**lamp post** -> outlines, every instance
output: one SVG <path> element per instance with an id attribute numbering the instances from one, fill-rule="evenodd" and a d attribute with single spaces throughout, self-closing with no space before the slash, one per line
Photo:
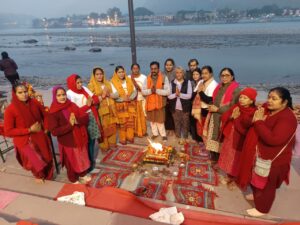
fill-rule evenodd
<path id="1" fill-rule="evenodd" d="M 130 31 L 131 43 L 131 49 L 132 63 L 136 63 L 137 62 L 136 49 L 135 30 L 134 17 L 134 13 L 133 0 L 128 0 L 128 4 L 129 18 Z"/>

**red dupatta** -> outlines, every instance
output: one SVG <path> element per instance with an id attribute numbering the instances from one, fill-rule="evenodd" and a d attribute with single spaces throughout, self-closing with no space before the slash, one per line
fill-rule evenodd
<path id="1" fill-rule="evenodd" d="M 233 97 L 233 93 L 235 90 L 235 89 L 239 87 L 239 83 L 235 82 L 237 81 L 232 81 L 228 88 L 226 90 L 222 98 L 220 105 L 220 107 L 226 105 L 230 104 L 231 101 Z M 203 131 L 203 139 L 204 143 L 206 143 L 207 139 L 209 123 L 212 113 L 208 113 L 208 114 L 205 121 Z M 215 102 L 216 97 L 220 89 L 223 84 L 218 84 L 213 93 L 213 102 Z"/>
<path id="2" fill-rule="evenodd" d="M 58 90 L 63 90 L 66 94 L 66 91 L 62 86 L 57 86 L 53 88 L 52 93 L 53 97 L 52 102 L 50 109 L 50 113 L 55 113 L 61 111 L 62 111 L 67 121 L 69 122 L 69 120 L 71 113 L 74 113 L 76 118 L 78 118 L 81 116 L 79 112 L 79 108 L 73 103 L 68 99 L 67 99 L 65 103 L 59 103 L 56 98 L 56 95 Z M 87 132 L 85 126 L 78 125 L 74 125 L 73 128 L 73 135 L 77 146 L 82 147 L 87 145 L 88 141 L 88 137 Z"/>
<path id="3" fill-rule="evenodd" d="M 249 185 L 252 177 L 252 172 L 255 161 L 256 147 L 256 146 L 258 142 L 258 136 L 253 126 L 249 129 L 249 130 L 243 145 L 243 149 L 240 158 L 240 162 L 241 160 L 239 171 L 237 177 L 237 182 L 238 186 L 242 189 L 246 189 L 248 185 Z M 268 112 L 266 110 L 266 104 L 262 105 L 265 109 L 265 113 L 267 116 Z"/>
<path id="4" fill-rule="evenodd" d="M 234 90 L 237 88 L 238 88 L 239 85 L 240 84 L 235 81 L 232 81 L 228 88 L 227 89 L 223 97 L 222 96 L 221 105 L 219 106 L 223 106 L 226 105 L 230 103 L 232 99 Z M 215 99 L 220 89 L 223 84 L 218 84 L 218 85 L 215 89 L 213 93 L 213 100 L 215 103 Z"/>
<path id="5" fill-rule="evenodd" d="M 67 79 L 67 85 L 69 89 L 78 94 L 83 94 L 87 99 L 90 97 L 92 97 L 95 104 L 99 103 L 98 97 L 94 95 L 92 96 L 91 96 L 87 93 L 83 87 L 80 89 L 77 88 L 76 80 L 77 80 L 79 76 L 76 74 L 71 74 Z M 91 109 L 95 119 L 98 127 L 101 134 L 101 137 L 103 137 L 103 130 L 96 107 L 92 105 L 90 106 L 92 107 L 88 107 Z M 103 140 L 99 139 L 100 142 L 103 142 L 101 141 Z"/>
<path id="6" fill-rule="evenodd" d="M 68 98 L 65 103 L 62 103 L 64 104 L 58 102 L 56 98 L 56 95 L 58 90 L 62 90 L 66 93 L 65 89 L 63 87 L 59 86 L 55 86 L 54 88 L 53 86 L 52 93 L 52 102 L 50 108 L 50 113 L 54 113 L 65 109 L 69 107 L 71 104 L 71 102 Z"/>
<path id="7" fill-rule="evenodd" d="M 77 80 L 79 76 L 77 74 L 74 74 L 70 75 L 67 79 L 67 85 L 68 89 L 69 89 L 78 94 L 82 94 L 87 98 L 89 98 L 90 97 L 88 93 L 85 91 L 83 87 L 80 89 L 77 88 L 76 81 Z"/>
<path id="8" fill-rule="evenodd" d="M 221 127 L 222 133 L 226 136 L 228 136 L 230 133 L 231 129 L 233 126 L 233 121 L 231 117 L 232 114 L 235 108 L 239 108 L 240 114 L 240 118 L 242 121 L 244 117 L 245 118 L 253 117 L 254 114 L 257 108 L 252 106 L 248 107 L 244 107 L 242 106 L 238 103 L 231 107 L 230 110 L 229 110 L 223 114 L 221 118 L 222 124 L 222 129 Z"/>
<path id="9" fill-rule="evenodd" d="M 35 100 L 30 98 L 25 102 L 20 101 L 16 95 L 14 91 L 12 91 L 12 103 L 17 109 L 27 128 L 28 126 L 28 128 L 32 125 L 37 122 L 40 122 L 40 124 L 43 120 L 42 114 L 38 105 L 39 103 Z"/>

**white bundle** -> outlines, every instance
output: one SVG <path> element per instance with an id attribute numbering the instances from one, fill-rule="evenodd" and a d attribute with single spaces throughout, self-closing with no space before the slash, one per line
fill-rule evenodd
<path id="1" fill-rule="evenodd" d="M 167 223 L 170 224 L 175 225 L 179 225 L 183 223 L 184 221 L 184 217 L 181 211 L 179 214 L 176 207 L 171 207 L 169 208 L 162 208 L 157 212 L 149 216 L 151 219 L 157 222 Z"/>
<path id="2" fill-rule="evenodd" d="M 58 199 L 57 197 L 57 201 L 62 202 L 66 202 L 71 203 L 76 205 L 85 206 L 85 201 L 84 192 L 76 192 L 78 191 L 74 192 L 73 194 L 59 197 Z"/>

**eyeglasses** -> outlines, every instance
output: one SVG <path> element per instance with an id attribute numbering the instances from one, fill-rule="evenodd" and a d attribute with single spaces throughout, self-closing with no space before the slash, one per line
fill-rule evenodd
<path id="1" fill-rule="evenodd" d="M 232 76 L 229 74 L 223 74 L 219 77 L 223 78 L 227 78 Z"/>

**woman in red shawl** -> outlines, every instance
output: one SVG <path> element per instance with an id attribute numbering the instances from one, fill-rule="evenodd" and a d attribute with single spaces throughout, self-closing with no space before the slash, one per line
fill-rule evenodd
<path id="1" fill-rule="evenodd" d="M 256 110 L 255 102 L 257 94 L 256 90 L 252 88 L 244 88 L 240 93 L 239 99 L 239 103 L 235 105 L 227 112 L 222 116 L 222 123 L 223 141 L 219 160 L 218 162 L 219 168 L 223 170 L 228 176 L 226 180 L 227 185 L 231 190 L 235 185 L 234 179 L 237 175 L 239 170 L 240 160 L 240 156 L 243 146 L 244 141 L 247 133 L 252 124 L 253 116 Z"/>
<path id="2" fill-rule="evenodd" d="M 53 176 L 53 160 L 48 138 L 44 131 L 43 124 L 43 110 L 40 104 L 33 99 L 29 99 L 27 88 L 22 84 L 18 84 L 13 88 L 12 97 L 12 101 L 5 111 L 4 122 L 4 131 L 6 136 L 12 137 L 15 147 L 17 158 L 19 162 L 25 170 L 30 170 L 37 179 L 38 182 L 42 182 L 46 179 L 51 180 Z"/>
<path id="3" fill-rule="evenodd" d="M 244 187 L 251 182 L 253 193 L 246 196 L 246 200 L 254 200 L 255 208 L 247 210 L 247 213 L 252 216 L 262 216 L 270 211 L 276 195 L 276 189 L 279 188 L 284 181 L 288 184 L 289 180 L 289 176 L 292 154 L 292 150 L 295 143 L 295 134 L 297 126 L 297 120 L 292 110 L 292 99 L 290 93 L 287 89 L 281 87 L 277 87 L 270 90 L 267 103 L 264 108 L 262 107 L 255 112 L 253 120 L 253 129 L 249 131 L 245 141 L 242 155 L 243 165 L 240 170 L 238 181 Z M 262 177 L 256 174 L 253 170 L 255 163 L 255 157 L 257 153 L 263 160 L 272 160 L 270 172 L 267 177 Z"/>
<path id="4" fill-rule="evenodd" d="M 62 166 L 66 167 L 69 180 L 74 183 L 80 180 L 82 184 L 89 181 L 91 177 L 85 176 L 90 166 L 90 163 L 88 155 L 88 137 L 86 127 L 88 123 L 88 114 L 84 113 L 79 114 L 79 108 L 66 97 L 66 92 L 64 88 L 58 86 L 53 88 L 52 95 L 53 93 L 53 100 L 50 108 L 50 112 L 48 118 L 49 125 L 49 129 L 53 136 L 57 136 Z"/>
<path id="5" fill-rule="evenodd" d="M 70 101 L 74 103 L 80 108 L 80 112 L 88 114 L 89 118 L 89 122 L 87 127 L 88 133 L 88 151 L 91 164 L 89 172 L 93 170 L 95 166 L 95 156 L 94 149 L 96 140 L 102 141 L 101 139 L 103 131 L 100 121 L 97 108 L 99 104 L 99 97 L 95 95 L 87 88 L 82 85 L 82 80 L 80 76 L 75 74 L 71 74 L 67 79 L 67 85 L 69 90 L 67 92 L 67 96 Z"/>

